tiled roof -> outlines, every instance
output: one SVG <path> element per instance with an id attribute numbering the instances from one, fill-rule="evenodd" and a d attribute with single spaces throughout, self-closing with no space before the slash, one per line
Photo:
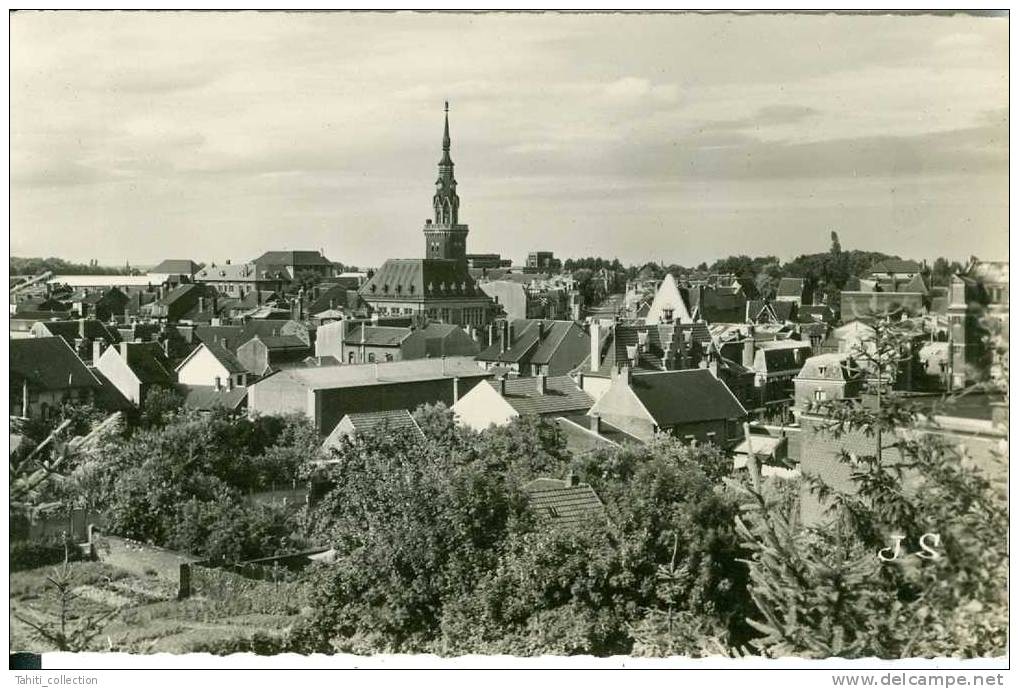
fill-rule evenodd
<path id="1" fill-rule="evenodd" d="M 270 350 L 276 351 L 291 350 L 304 350 L 309 349 L 309 345 L 295 335 L 261 336 L 255 336 Z"/>
<path id="2" fill-rule="evenodd" d="M 500 337 L 496 335 L 493 345 L 484 349 L 478 356 L 478 360 L 505 362 L 510 363 L 524 360 L 537 364 L 547 364 L 554 356 L 572 327 L 578 327 L 571 321 L 545 321 L 525 319 L 514 319 L 511 323 L 513 331 L 513 341 L 505 352 L 501 351 Z M 539 342 L 539 329 L 542 329 L 542 335 Z"/>
<path id="3" fill-rule="evenodd" d="M 395 410 L 346 414 L 346 417 L 357 432 L 369 432 L 382 426 L 396 430 L 409 430 L 424 439 L 423 433 L 410 412 L 405 409 Z"/>
<path id="4" fill-rule="evenodd" d="M 781 322 L 793 321 L 796 319 L 797 307 L 796 302 L 788 301 L 773 301 L 770 306 L 777 320 Z"/>
<path id="5" fill-rule="evenodd" d="M 61 337 L 42 337 L 11 339 L 9 343 L 9 360 L 11 377 L 18 376 L 43 389 L 55 391 L 83 387 L 100 388 L 101 383 Z"/>
<path id="6" fill-rule="evenodd" d="M 678 424 L 721 419 L 734 419 L 746 417 L 746 411 L 727 387 L 706 369 L 691 369 L 687 370 L 634 374 L 631 378 L 631 389 L 654 419 L 659 427 L 667 428 Z"/>
<path id="7" fill-rule="evenodd" d="M 117 343 L 121 341 L 120 333 L 115 329 L 100 321 L 92 319 L 78 320 L 46 321 L 39 324 L 51 335 L 60 337 L 73 346 L 75 340 L 82 337 L 82 328 L 84 325 L 84 338 L 92 340 L 103 340 L 109 344 Z"/>
<path id="8" fill-rule="evenodd" d="M 601 377 L 610 377 L 613 371 L 626 364 L 634 371 L 658 371 L 665 370 L 663 359 L 666 343 L 672 342 L 677 328 L 684 332 L 690 332 L 690 343 L 706 347 L 712 342 L 710 331 L 706 323 L 695 323 L 691 324 L 665 324 L 642 326 L 619 324 L 613 326 L 600 346 L 600 361 L 597 371 L 591 371 L 589 354 L 576 370 L 584 373 Z M 638 353 L 638 361 L 636 367 L 628 358 L 628 347 L 638 346 L 640 332 L 648 332 L 646 347 Z"/>
<path id="9" fill-rule="evenodd" d="M 125 362 L 141 383 L 172 383 L 175 379 L 174 371 L 161 346 L 154 342 L 143 342 L 139 343 L 126 343 L 126 353 Z"/>
<path id="10" fill-rule="evenodd" d="M 223 281 L 236 282 L 253 282 L 267 279 L 264 271 L 260 274 L 255 264 L 250 263 L 211 265 L 203 268 L 195 274 L 195 280 L 211 282 Z"/>
<path id="11" fill-rule="evenodd" d="M 444 259 L 388 259 L 358 292 L 367 300 L 387 299 L 418 300 L 426 297 L 430 299 L 486 297 L 464 267 L 456 261 Z"/>
<path id="12" fill-rule="evenodd" d="M 358 345 L 363 343 L 368 346 L 397 347 L 412 334 L 413 330 L 409 328 L 362 325 L 346 333 L 344 343 L 351 345 Z"/>
<path id="13" fill-rule="evenodd" d="M 540 516 L 548 518 L 558 525 L 572 525 L 605 518 L 605 507 L 591 486 L 587 484 L 576 484 L 572 485 L 568 482 L 554 479 L 540 478 L 532 481 L 523 487 L 528 497 L 531 508 Z"/>
<path id="14" fill-rule="evenodd" d="M 524 377 L 505 380 L 505 400 L 520 416 L 535 415 L 560 414 L 570 412 L 585 411 L 593 405 L 594 400 L 588 393 L 579 388 L 570 376 L 546 377 L 546 391 L 543 395 L 538 388 L 539 377 Z M 502 382 L 489 380 L 485 382 L 498 392 Z"/>
<path id="15" fill-rule="evenodd" d="M 871 274 L 882 273 L 918 273 L 922 267 L 916 261 L 893 258 L 880 261 L 872 266 L 870 270 Z"/>
<path id="16" fill-rule="evenodd" d="M 294 266 L 299 269 L 302 266 L 332 266 L 332 262 L 325 257 L 318 251 L 268 251 L 252 262 L 260 265 L 281 266 Z"/>
<path id="17" fill-rule="evenodd" d="M 859 373 L 855 368 L 852 358 L 848 353 L 828 353 L 813 356 L 807 359 L 802 368 L 796 377 L 797 379 L 846 381 L 856 377 Z"/>
<path id="18" fill-rule="evenodd" d="M 783 297 L 801 297 L 804 290 L 804 280 L 801 278 L 785 277 L 781 278 L 776 292 L 776 296 Z"/>
<path id="19" fill-rule="evenodd" d="M 218 390 L 213 386 L 188 386 L 182 385 L 178 387 L 184 394 L 184 406 L 189 409 L 208 411 L 220 408 L 231 410 L 235 410 L 242 406 L 247 398 L 247 387 L 236 387 L 232 390 L 222 389 Z"/>
<path id="20" fill-rule="evenodd" d="M 246 370 L 233 353 L 216 342 L 205 342 L 195 350 L 178 366 L 178 370 L 192 358 L 203 345 L 230 374 L 238 374 L 246 372 Z"/>
<path id="21" fill-rule="evenodd" d="M 165 259 L 148 272 L 155 274 L 182 274 L 191 276 L 200 269 L 199 265 L 193 261 L 188 259 Z"/>

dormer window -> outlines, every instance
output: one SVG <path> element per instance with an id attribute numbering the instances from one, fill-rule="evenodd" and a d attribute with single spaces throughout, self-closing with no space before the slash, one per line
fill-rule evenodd
<path id="1" fill-rule="evenodd" d="M 825 366 L 819 366 L 817 370 L 818 370 L 818 375 L 822 377 L 826 376 L 827 367 Z"/>

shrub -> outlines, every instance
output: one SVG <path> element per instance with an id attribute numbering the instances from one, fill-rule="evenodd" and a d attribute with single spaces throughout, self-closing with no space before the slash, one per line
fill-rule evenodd
<path id="1" fill-rule="evenodd" d="M 48 539 L 32 541 L 28 540 L 11 541 L 10 546 L 10 572 L 19 571 L 59 564 L 65 560 L 65 551 L 68 561 L 78 561 L 84 559 L 81 548 L 71 540 L 57 537 Z"/>

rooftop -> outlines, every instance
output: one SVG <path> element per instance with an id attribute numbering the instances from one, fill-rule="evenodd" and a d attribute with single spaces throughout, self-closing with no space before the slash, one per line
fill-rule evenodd
<path id="1" fill-rule="evenodd" d="M 365 364 L 286 369 L 265 380 L 270 380 L 276 376 L 288 376 L 311 390 L 320 390 L 388 384 L 459 377 L 490 377 L 491 373 L 481 369 L 471 357 L 448 357 L 441 359 L 423 359 Z"/>
<path id="2" fill-rule="evenodd" d="M 559 414 L 568 412 L 585 411 L 593 405 L 594 399 L 584 391 L 568 376 L 545 377 L 546 390 L 543 395 L 539 389 L 540 377 L 530 377 L 505 379 L 505 393 L 502 398 L 520 415 L 536 415 Z M 502 381 L 489 380 L 485 382 L 498 392 Z"/>

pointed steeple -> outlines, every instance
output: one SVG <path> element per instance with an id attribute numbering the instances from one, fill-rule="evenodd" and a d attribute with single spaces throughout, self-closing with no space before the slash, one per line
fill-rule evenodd
<path id="1" fill-rule="evenodd" d="M 439 164 L 452 166 L 453 164 L 449 154 L 451 142 L 449 130 L 449 117 L 448 119 L 449 105 L 447 100 L 445 103 L 445 112 L 444 131 L 442 143 L 443 155 Z"/>

